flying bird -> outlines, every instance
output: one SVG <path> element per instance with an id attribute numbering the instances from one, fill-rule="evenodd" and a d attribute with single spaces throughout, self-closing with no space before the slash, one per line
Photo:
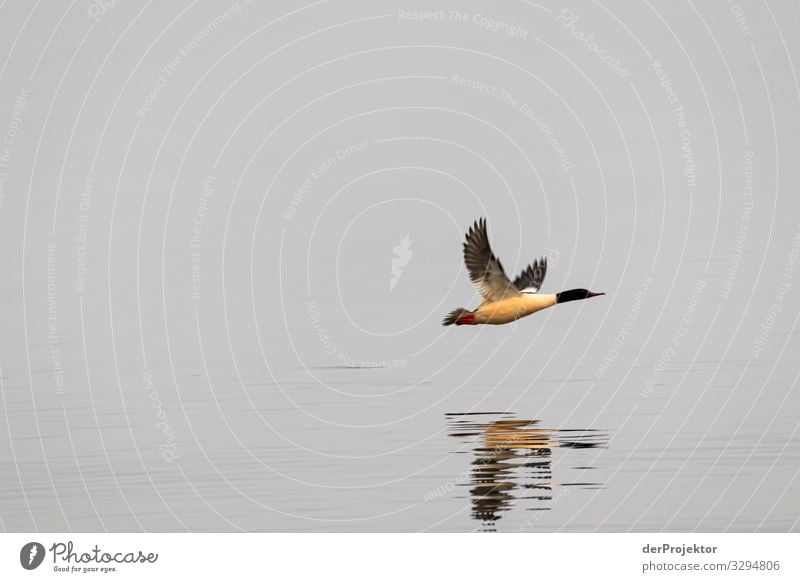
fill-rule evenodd
<path id="1" fill-rule="evenodd" d="M 474 310 L 459 308 L 452 310 L 442 321 L 442 325 L 506 324 L 554 305 L 597 296 L 605 294 L 582 289 L 573 289 L 552 294 L 539 294 L 547 269 L 547 258 L 543 257 L 535 261 L 522 271 L 513 283 L 508 279 L 498 258 L 494 254 L 489 243 L 485 218 L 481 218 L 474 223 L 467 233 L 463 248 L 464 260 L 471 280 L 484 300 L 478 308 Z"/>

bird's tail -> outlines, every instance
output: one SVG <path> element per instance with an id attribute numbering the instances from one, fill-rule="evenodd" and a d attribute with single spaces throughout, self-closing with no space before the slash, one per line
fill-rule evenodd
<path id="1" fill-rule="evenodd" d="M 449 313 L 442 321 L 442 325 L 446 326 L 454 324 L 459 325 L 476 325 L 474 311 L 471 311 L 464 308 L 456 308 Z"/>

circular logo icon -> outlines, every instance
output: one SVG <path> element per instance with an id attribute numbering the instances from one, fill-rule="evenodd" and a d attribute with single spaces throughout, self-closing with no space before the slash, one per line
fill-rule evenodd
<path id="1" fill-rule="evenodd" d="M 37 542 L 29 542 L 23 546 L 20 552 L 20 562 L 23 568 L 27 570 L 32 570 L 40 566 L 45 556 L 45 549 L 43 545 Z"/>

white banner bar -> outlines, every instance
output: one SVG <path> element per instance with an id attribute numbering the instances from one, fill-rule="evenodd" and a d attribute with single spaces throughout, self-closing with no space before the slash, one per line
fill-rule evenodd
<path id="1" fill-rule="evenodd" d="M 798 567 L 799 534 L 517 534 L 495 535 L 467 534 L 117 534 L 0 534 L 0 581 L 31 580 L 179 580 L 191 576 L 199 579 L 308 581 L 445 580 L 485 582 L 494 579 L 542 579 L 556 576 L 563 580 L 705 580 L 751 580 L 778 581 L 800 579 Z"/>

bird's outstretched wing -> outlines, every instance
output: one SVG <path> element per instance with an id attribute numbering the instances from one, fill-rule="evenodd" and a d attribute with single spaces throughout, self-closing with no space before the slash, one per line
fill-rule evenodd
<path id="1" fill-rule="evenodd" d="M 533 293 L 537 293 L 540 289 L 543 283 L 547 270 L 547 257 L 543 257 L 535 261 L 525 269 L 521 273 L 514 281 L 514 285 L 520 292 Z"/>
<path id="2" fill-rule="evenodd" d="M 485 300 L 489 302 L 520 295 L 518 289 L 514 287 L 506 275 L 500 262 L 491 250 L 486 227 L 486 221 L 482 218 L 475 222 L 466 235 L 466 241 L 463 246 L 465 263 L 471 280 Z"/>

